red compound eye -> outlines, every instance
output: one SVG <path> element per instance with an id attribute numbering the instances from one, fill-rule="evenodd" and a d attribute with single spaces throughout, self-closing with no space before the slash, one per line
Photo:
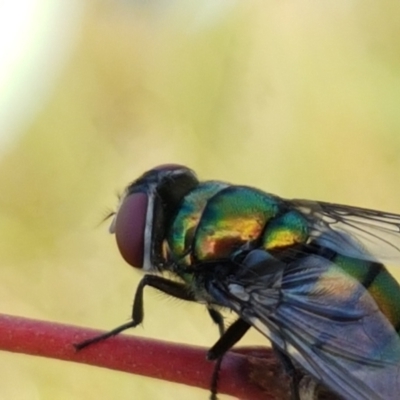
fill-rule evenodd
<path id="1" fill-rule="evenodd" d="M 146 218 L 148 203 L 148 196 L 144 193 L 137 192 L 127 196 L 123 201 L 116 216 L 115 225 L 115 231 L 117 244 L 120 252 L 125 261 L 131 265 L 138 268 L 143 268 L 143 264 L 145 237 Z"/>

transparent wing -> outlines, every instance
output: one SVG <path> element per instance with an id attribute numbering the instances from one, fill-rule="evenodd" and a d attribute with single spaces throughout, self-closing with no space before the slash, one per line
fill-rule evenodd
<path id="1" fill-rule="evenodd" d="M 225 298 L 225 305 L 236 311 L 239 315 L 270 339 L 276 346 L 304 368 L 314 378 L 346 399 L 375 399 L 384 400 L 400 398 L 400 339 L 396 330 L 380 310 L 376 302 L 365 287 L 355 279 L 350 277 L 332 262 L 318 255 L 301 256 L 301 259 L 285 264 L 259 249 L 256 254 L 248 256 L 240 268 L 225 281 L 213 283 L 211 292 L 217 299 Z"/>
<path id="2" fill-rule="evenodd" d="M 348 256 L 369 260 L 376 260 L 389 263 L 400 264 L 400 215 L 372 210 L 329 203 L 300 200 L 287 201 L 289 206 L 294 208 L 301 212 L 307 220 L 310 228 L 310 236 L 322 245 Z"/>

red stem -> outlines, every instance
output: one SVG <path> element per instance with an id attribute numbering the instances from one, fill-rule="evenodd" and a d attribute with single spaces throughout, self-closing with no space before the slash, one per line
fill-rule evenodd
<path id="1" fill-rule="evenodd" d="M 146 376 L 203 388 L 209 390 L 214 364 L 205 360 L 207 348 L 177 344 L 125 335 L 120 335 L 92 345 L 78 352 L 74 349 L 73 344 L 104 333 L 96 330 L 5 315 L 0 314 L 0 350 L 34 355 L 87 364 Z M 220 376 L 218 391 L 242 399 L 255 400 L 282 399 L 288 396 L 288 382 L 282 374 L 281 368 L 270 349 L 249 348 L 227 353 L 224 359 Z"/>

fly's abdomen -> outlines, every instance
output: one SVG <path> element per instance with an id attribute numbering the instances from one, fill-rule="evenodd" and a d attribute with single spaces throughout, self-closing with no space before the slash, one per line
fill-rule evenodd
<path id="1" fill-rule="evenodd" d="M 380 263 L 357 259 L 348 257 L 339 254 L 334 257 L 332 261 L 343 269 L 346 273 L 359 282 L 366 289 L 373 299 L 382 313 L 399 334 L 400 329 L 400 304 L 398 301 L 400 294 L 400 287 L 397 281 L 393 278 L 384 265 Z"/>
<path id="2" fill-rule="evenodd" d="M 392 280 L 383 265 L 376 262 L 361 260 L 326 251 L 315 246 L 299 253 L 298 258 L 288 264 L 284 271 L 281 290 L 281 302 L 270 318 L 280 326 L 279 334 L 273 340 L 277 345 L 282 339 L 282 347 L 312 375 L 318 378 L 321 370 L 328 372 L 322 380 L 345 398 L 354 399 L 398 399 L 399 387 L 400 338 L 396 329 L 394 316 L 399 307 L 389 300 L 389 295 L 381 295 L 388 288 L 394 298 L 399 298 L 399 288 L 396 282 Z M 290 345 L 296 344 L 300 336 L 299 352 L 290 350 Z M 318 363 L 308 362 L 319 358 Z"/>

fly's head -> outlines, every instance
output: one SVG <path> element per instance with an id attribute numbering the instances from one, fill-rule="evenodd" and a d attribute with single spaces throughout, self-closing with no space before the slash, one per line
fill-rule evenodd
<path id="1" fill-rule="evenodd" d="M 110 228 L 110 232 L 115 234 L 118 247 L 121 254 L 127 263 L 146 272 L 159 271 L 165 268 L 166 260 L 163 248 L 167 229 L 183 198 L 199 184 L 198 180 L 194 172 L 186 167 L 175 164 L 168 164 L 159 166 L 146 172 L 126 188 L 121 199 Z"/>

